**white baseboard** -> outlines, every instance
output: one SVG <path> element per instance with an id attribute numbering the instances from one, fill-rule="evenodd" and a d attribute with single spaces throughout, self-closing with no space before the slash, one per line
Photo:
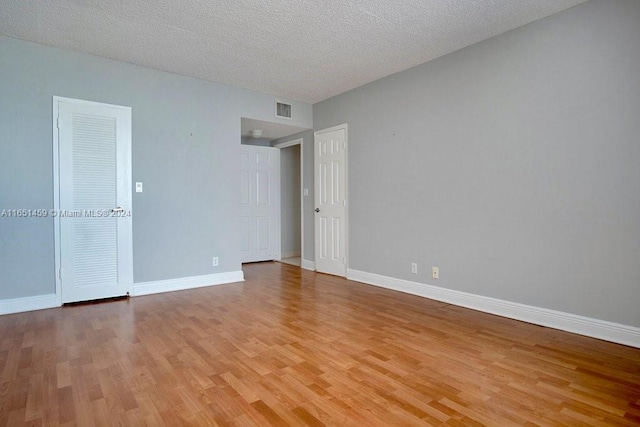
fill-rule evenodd
<path id="1" fill-rule="evenodd" d="M 600 339 L 630 346 L 640 348 L 640 328 L 625 325 L 538 307 L 442 288 L 425 284 L 349 269 L 347 273 L 347 279 L 424 297 L 476 310 L 522 321 Z"/>
<path id="2" fill-rule="evenodd" d="M 315 271 L 315 262 L 302 259 L 301 262 L 301 267 L 304 269 L 312 271 Z"/>
<path id="3" fill-rule="evenodd" d="M 46 309 L 57 307 L 61 307 L 61 301 L 58 295 L 54 294 L 47 294 L 45 295 L 17 298 L 12 299 L 0 300 L 0 315 Z"/>
<path id="4" fill-rule="evenodd" d="M 134 284 L 133 296 L 138 296 L 164 292 L 182 290 L 244 281 L 244 276 L 242 271 L 236 271 L 232 272 L 208 275 L 149 282 L 142 282 Z M 55 294 L 46 294 L 37 296 L 0 300 L 0 315 L 24 312 L 59 307 L 62 305 L 59 296 Z"/>
<path id="5" fill-rule="evenodd" d="M 134 283 L 133 296 L 139 296 L 165 292 L 184 290 L 202 287 L 225 284 L 244 281 L 244 276 L 242 271 L 235 271 L 231 272 L 174 279 L 155 281 Z"/>
<path id="6" fill-rule="evenodd" d="M 288 258 L 295 257 L 299 257 L 301 256 L 301 252 L 299 251 L 295 251 L 291 252 L 284 252 L 281 254 L 281 258 Z"/>

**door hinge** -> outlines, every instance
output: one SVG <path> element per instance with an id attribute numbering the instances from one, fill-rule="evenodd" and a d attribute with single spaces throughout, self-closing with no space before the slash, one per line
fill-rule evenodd
<path id="1" fill-rule="evenodd" d="M 62 279 L 62 269 L 60 268 L 58 272 L 58 275 L 59 279 Z"/>
<path id="2" fill-rule="evenodd" d="M 57 118 L 56 123 L 57 130 L 58 129 L 60 129 L 60 118 Z"/>

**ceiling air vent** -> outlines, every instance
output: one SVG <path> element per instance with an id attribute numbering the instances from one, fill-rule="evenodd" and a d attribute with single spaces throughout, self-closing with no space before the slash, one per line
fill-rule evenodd
<path id="1" fill-rule="evenodd" d="M 292 105 L 290 104 L 285 103 L 276 101 L 276 118 L 292 119 Z"/>

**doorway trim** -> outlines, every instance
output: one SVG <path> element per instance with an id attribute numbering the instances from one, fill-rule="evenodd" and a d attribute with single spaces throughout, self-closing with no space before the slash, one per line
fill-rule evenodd
<path id="1" fill-rule="evenodd" d="M 304 138 L 298 138 L 290 141 L 279 143 L 274 145 L 275 148 L 282 149 L 297 145 L 300 145 L 300 198 L 301 204 L 300 215 L 301 223 L 300 221 L 301 247 L 301 268 L 304 261 L 304 215 L 304 207 L 305 209 L 304 199 Z M 282 248 L 280 248 L 279 261 L 281 258 L 282 252 Z M 282 218 L 281 205 L 280 207 L 280 218 Z M 282 235 L 282 226 L 280 232 Z"/>
<path id="2" fill-rule="evenodd" d="M 59 117 L 59 102 L 65 102 L 86 105 L 124 109 L 131 109 L 127 107 L 99 102 L 83 100 L 58 96 L 52 96 L 52 105 L 53 114 L 52 118 L 53 170 L 53 182 L 54 204 L 52 213 L 54 225 L 54 261 L 55 293 L 58 306 L 62 306 L 62 281 L 60 277 L 61 263 L 61 249 L 60 220 L 57 215 L 60 211 L 60 175 L 59 152 L 60 147 L 58 123 Z M 133 256 L 132 221 L 128 221 L 129 246 L 128 249 L 129 255 L 128 260 L 130 264 L 131 274 L 133 277 Z M 124 195 L 126 204 L 132 211 L 132 196 L 131 185 L 129 185 Z M 131 184 L 132 168 L 131 157 L 130 152 L 126 159 L 125 167 L 129 175 L 129 184 Z M 132 276 L 131 278 L 128 291 L 129 295 L 133 295 L 134 281 Z M 131 139 L 129 142 L 129 152 L 131 149 Z"/>

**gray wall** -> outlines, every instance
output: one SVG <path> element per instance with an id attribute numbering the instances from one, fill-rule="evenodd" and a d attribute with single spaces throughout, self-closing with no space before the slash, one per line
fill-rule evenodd
<path id="1" fill-rule="evenodd" d="M 640 327 L 640 88 L 640 0 L 593 0 L 577 7 L 314 105 L 314 127 L 320 129 L 346 122 L 349 127 L 349 268 Z M 440 266 L 440 280 L 430 279 L 430 266 Z M 410 274 L 410 262 L 418 262 L 419 275 Z"/>
<path id="2" fill-rule="evenodd" d="M 240 270 L 239 170 L 241 116 L 278 123 L 274 116 L 274 96 L 157 71 L 88 55 L 0 37 L 0 209 L 53 209 L 52 152 L 52 95 L 63 96 L 132 107 L 132 137 L 133 181 L 144 182 L 144 192 L 133 196 L 133 243 L 134 281 L 141 282 L 195 276 Z M 53 219 L 0 219 L 0 299 L 4 299 L 54 293 L 55 288 Z M 310 129 L 313 125 L 311 105 L 293 102 L 296 119 L 281 122 Z M 211 267 L 212 256 L 219 256 L 220 267 Z"/>
<path id="3" fill-rule="evenodd" d="M 313 131 L 309 130 L 273 141 L 272 145 L 297 139 L 302 138 L 303 172 L 303 188 L 308 189 L 308 196 L 303 196 L 302 201 L 304 232 L 304 243 L 303 258 L 310 262 L 315 262 L 314 247 L 314 185 L 313 140 Z"/>
<path id="4" fill-rule="evenodd" d="M 281 189 L 280 193 L 281 197 L 281 253 L 286 254 L 301 253 L 301 200 L 300 177 L 300 145 L 294 145 L 280 150 L 280 185 Z"/>

